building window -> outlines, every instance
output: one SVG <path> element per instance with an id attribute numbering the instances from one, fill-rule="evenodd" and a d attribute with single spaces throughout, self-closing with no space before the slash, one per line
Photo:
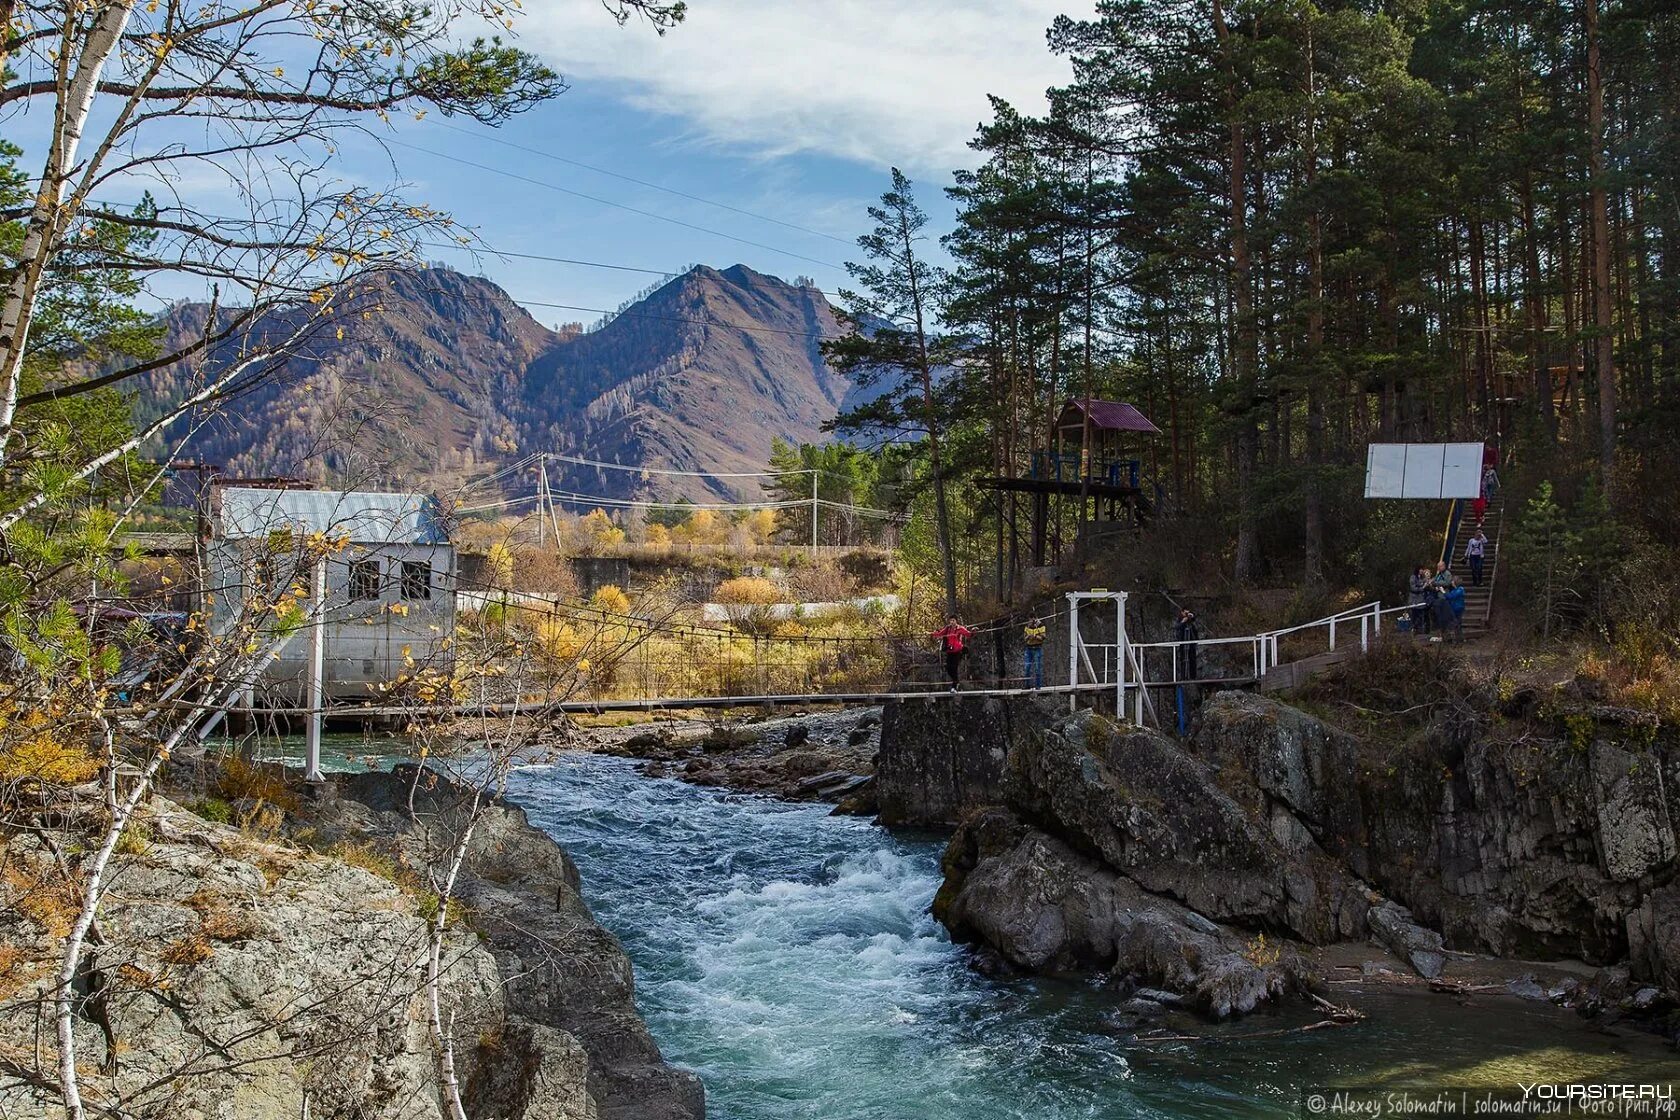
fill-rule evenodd
<path id="1" fill-rule="evenodd" d="M 376 600 L 380 598 L 381 571 L 379 561 L 375 559 L 351 561 L 349 565 L 348 598 L 351 602 Z"/>
<path id="2" fill-rule="evenodd" d="M 411 601 L 422 601 L 431 599 L 431 565 L 427 562 L 416 562 L 404 561 L 401 565 L 401 599 Z"/>

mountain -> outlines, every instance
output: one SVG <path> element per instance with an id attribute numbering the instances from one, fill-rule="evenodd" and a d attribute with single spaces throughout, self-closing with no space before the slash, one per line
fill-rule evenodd
<path id="1" fill-rule="evenodd" d="M 697 267 L 669 281 L 594 331 L 554 331 L 538 322 L 491 281 L 438 267 L 389 273 L 329 331 L 319 331 L 280 368 L 202 428 L 182 451 L 238 475 L 297 475 L 341 484 L 448 487 L 542 449 L 641 468 L 742 472 L 763 470 L 773 439 L 820 441 L 823 424 L 849 403 L 852 386 L 823 363 L 819 343 L 840 332 L 832 309 L 820 292 L 736 265 L 725 270 Z M 644 474 L 556 463 L 549 471 L 553 489 L 607 497 L 684 496 L 697 500 L 758 495 L 756 481 Z M 174 338 L 195 338 L 211 311 L 199 303 L 172 309 L 167 327 Z M 138 402 L 141 414 L 179 392 L 189 375 L 179 370 L 160 376 Z M 265 324 L 271 334 L 287 324 Z"/>
<path id="2" fill-rule="evenodd" d="M 845 400 L 851 385 L 825 366 L 819 342 L 840 332 L 831 309 L 819 290 L 795 286 L 738 265 L 721 271 L 701 266 L 661 287 L 601 329 L 565 342 L 534 362 L 523 380 L 519 411 L 522 443 L 593 459 L 667 469 L 747 472 L 764 469 L 774 438 L 815 442 Z M 697 498 L 757 491 L 728 481 L 649 477 L 651 489 Z M 572 466 L 554 484 L 581 493 L 607 493 L 626 480 L 624 472 Z"/>

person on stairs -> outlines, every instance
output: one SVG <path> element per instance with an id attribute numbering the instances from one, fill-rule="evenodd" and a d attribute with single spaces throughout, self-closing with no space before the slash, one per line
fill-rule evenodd
<path id="1" fill-rule="evenodd" d="M 1039 618 L 1033 617 L 1026 625 L 1023 631 L 1024 671 L 1028 687 L 1035 689 L 1043 688 L 1043 647 L 1047 629 Z"/>
<path id="2" fill-rule="evenodd" d="M 1470 571 L 1472 586 L 1482 587 L 1486 550 L 1488 539 L 1479 526 L 1466 544 L 1466 555 Z"/>
<path id="3" fill-rule="evenodd" d="M 963 625 L 954 614 L 947 619 L 947 625 L 932 635 L 941 642 L 941 647 L 944 653 L 945 668 L 951 691 L 958 691 L 961 664 L 967 653 L 966 642 L 972 635 L 972 631 Z"/>

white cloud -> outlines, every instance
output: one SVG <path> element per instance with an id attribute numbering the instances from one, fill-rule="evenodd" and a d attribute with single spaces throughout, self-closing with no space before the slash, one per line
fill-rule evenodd
<path id="1" fill-rule="evenodd" d="M 880 166 L 895 164 L 924 173 L 971 165 L 975 159 L 965 146 L 978 123 L 990 116 L 986 96 L 994 93 L 1031 112 L 1042 108 L 1045 87 L 1067 81 L 1068 68 L 1045 48 L 1044 31 L 1061 11 L 1089 14 L 1091 3 L 1066 0 L 764 0 L 694 0 L 685 23 L 661 38 L 635 22 L 618 29 L 589 0 L 548 0 L 529 6 L 521 29 L 528 45 L 575 81 L 616 83 L 636 107 L 681 118 L 704 140 L 772 156 L 811 151 Z"/>

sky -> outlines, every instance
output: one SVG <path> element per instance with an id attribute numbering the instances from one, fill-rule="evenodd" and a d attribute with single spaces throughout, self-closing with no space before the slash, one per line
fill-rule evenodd
<path id="1" fill-rule="evenodd" d="M 1047 52 L 1045 30 L 1058 13 L 1090 14 L 1074 0 L 695 0 L 684 23 L 661 37 L 637 20 L 619 28 L 594 0 L 530 0 L 517 24 L 518 43 L 560 71 L 572 86 L 563 96 L 496 129 L 434 115 L 394 123 L 386 150 L 345 153 L 371 177 L 396 174 L 413 197 L 451 212 L 496 250 L 576 259 L 652 270 L 638 273 L 515 258 L 438 253 L 438 258 L 495 280 L 545 323 L 595 320 L 597 312 L 540 305 L 609 310 L 688 264 L 742 264 L 789 279 L 804 274 L 831 292 L 842 284 L 870 203 L 886 188 L 893 165 L 911 175 L 939 233 L 949 226 L 950 210 L 940 194 L 954 169 L 975 164 L 966 144 L 989 111 L 987 94 L 996 94 L 1031 112 L 1042 108 L 1044 88 L 1067 80 L 1067 65 Z"/>
<path id="2" fill-rule="evenodd" d="M 642 19 L 619 26 L 597 0 L 526 0 L 511 40 L 559 71 L 571 86 L 565 94 L 493 129 L 432 110 L 421 120 L 398 113 L 371 138 L 343 139 L 333 172 L 340 182 L 384 190 L 447 212 L 492 252 L 428 249 L 433 258 L 494 280 L 547 325 L 594 321 L 667 277 L 700 262 L 720 268 L 739 263 L 789 280 L 804 275 L 831 293 L 847 282 L 843 262 L 859 257 L 855 241 L 896 165 L 915 180 L 935 238 L 950 228 L 953 210 L 942 192 L 955 170 L 978 162 L 967 146 L 995 94 L 1029 113 L 1043 110 L 1045 88 L 1068 81 L 1070 68 L 1046 49 L 1045 31 L 1058 14 L 1090 15 L 1091 0 L 695 0 L 683 23 L 661 36 Z M 0 117 L 0 131 L 24 148 L 23 167 L 32 173 L 51 117 L 43 98 Z M 174 183 L 182 198 L 206 213 L 237 202 L 228 181 L 209 169 L 198 183 L 189 169 Z M 126 190 L 111 183 L 95 201 L 130 206 L 147 188 L 166 201 L 172 191 L 138 179 Z M 179 277 L 150 294 L 156 303 L 209 297 Z M 91 136 L 113 108 L 97 102 Z M 532 257 L 594 262 L 597 267 Z"/>

